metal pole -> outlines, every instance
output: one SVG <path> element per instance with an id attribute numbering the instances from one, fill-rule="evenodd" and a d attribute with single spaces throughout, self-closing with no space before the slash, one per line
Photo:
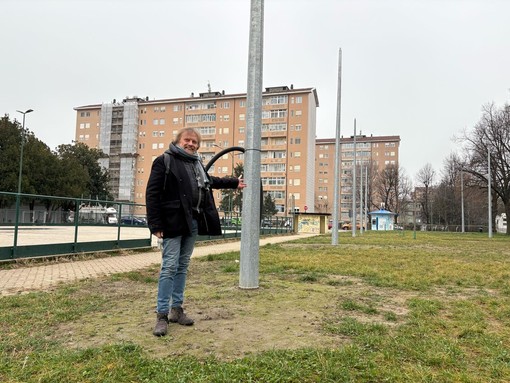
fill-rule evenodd
<path id="1" fill-rule="evenodd" d="M 463 171 L 461 168 L 460 172 L 461 178 L 461 219 L 462 233 L 466 232 L 465 231 L 464 209 L 464 190 L 463 175 Z"/>
<path id="2" fill-rule="evenodd" d="M 360 162 L 360 189 L 359 193 L 360 201 L 360 234 L 363 234 L 363 169 L 361 163 L 361 159 Z"/>
<path id="3" fill-rule="evenodd" d="M 491 238 L 493 237 L 492 228 L 492 206 L 491 185 L 491 164 L 490 149 L 488 146 L 488 200 L 488 237 Z"/>
<path id="4" fill-rule="evenodd" d="M 338 245 L 338 236 L 339 214 L 340 209 L 339 204 L 340 192 L 340 163 L 341 159 L 340 152 L 340 136 L 341 114 L 341 82 L 342 60 L 342 51 L 340 47 L 339 52 L 338 75 L 337 98 L 336 130 L 335 147 L 334 182 L 333 212 L 332 223 L 332 245 Z"/>
<path id="5" fill-rule="evenodd" d="M 18 184 L 18 188 L 16 198 L 15 222 L 15 226 L 13 244 L 13 252 L 12 256 L 15 257 L 17 253 L 18 231 L 19 219 L 22 185 L 22 178 L 23 156 L 24 149 L 25 129 L 25 115 L 34 111 L 31 109 L 24 111 L 26 112 L 16 110 L 23 115 L 22 128 L 20 150 L 20 160 L 19 167 Z"/>
<path id="6" fill-rule="evenodd" d="M 249 52 L 247 91 L 247 117 L 246 148 L 244 167 L 247 186 L 243 193 L 242 222 L 240 268 L 240 276 L 239 287 L 243 289 L 253 289 L 258 288 L 259 272 L 260 203 L 260 165 L 262 97 L 263 47 L 263 22 L 264 0 L 251 0 L 250 21 Z"/>
<path id="7" fill-rule="evenodd" d="M 352 237 L 356 237 L 356 119 L 354 119 L 354 137 L 353 144 L 354 156 L 352 174 L 352 215 L 351 219 L 352 233 Z"/>
<path id="8" fill-rule="evenodd" d="M 367 230 L 368 226 L 368 221 L 367 217 L 368 213 L 367 207 L 368 189 L 368 167 L 365 167 L 365 198 L 364 203 L 365 203 L 364 207 L 365 211 L 365 215 L 364 222 L 366 226 L 365 227 L 365 231 Z"/>

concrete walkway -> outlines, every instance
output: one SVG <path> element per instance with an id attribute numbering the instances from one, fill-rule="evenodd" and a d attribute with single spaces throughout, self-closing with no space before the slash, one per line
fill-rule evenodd
<path id="1" fill-rule="evenodd" d="M 151 265 L 159 264 L 161 260 L 160 250 L 143 253 L 136 253 L 131 255 L 100 258 L 89 260 L 74 260 L 64 259 L 60 262 L 37 266 L 31 266 L 0 270 L 0 288 L 1 296 L 6 296 L 40 290 L 47 290 L 61 283 L 74 281 L 142 269 Z M 226 242 L 217 242 L 211 245 L 196 246 L 193 255 L 195 257 L 240 250 L 240 241 L 230 241 Z M 310 234 L 291 235 L 267 237 L 260 240 L 260 247 L 268 244 L 285 242 L 309 236 Z"/>

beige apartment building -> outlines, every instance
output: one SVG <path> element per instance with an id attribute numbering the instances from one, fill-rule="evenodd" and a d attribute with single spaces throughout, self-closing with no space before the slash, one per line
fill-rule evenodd
<path id="1" fill-rule="evenodd" d="M 146 98 L 132 97 L 120 101 L 76 107 L 76 141 L 101 150 L 107 155 L 101 161 L 101 165 L 109 169 L 111 177 L 111 189 L 116 200 L 144 204 L 146 186 L 153 160 L 166 149 L 178 130 L 184 127 L 192 127 L 198 129 L 203 137 L 200 152 L 206 165 L 215 154 L 228 147 L 239 146 L 246 148 L 246 94 L 227 94 L 223 92 L 212 92 L 207 92 L 180 98 L 153 100 Z M 292 208 L 303 211 L 306 205 L 312 212 L 315 200 L 315 188 L 316 110 L 319 105 L 316 88 L 294 89 L 293 85 L 265 88 L 262 105 L 261 162 L 261 180 L 264 193 L 272 195 L 280 215 L 288 214 Z M 218 159 L 208 172 L 212 175 L 219 176 L 231 175 L 236 164 L 243 162 L 243 153 L 230 152 Z M 214 191 L 217 203 L 221 200 L 221 191 Z M 145 209 L 141 207 L 132 213 L 144 215 Z"/>
<path id="2" fill-rule="evenodd" d="M 388 165 L 399 166 L 399 156 L 400 136 L 366 136 L 361 134 L 356 136 L 356 150 L 354 150 L 354 136 L 341 138 L 340 142 L 339 197 L 339 221 L 350 222 L 352 212 L 353 178 L 354 160 L 356 155 L 356 184 L 357 191 L 356 195 L 357 205 L 356 209 L 359 209 L 359 201 L 363 198 L 357 198 L 362 185 L 369 184 L 368 191 L 371 191 L 371 169 L 383 170 Z M 316 187 L 314 211 L 333 214 L 335 163 L 335 152 L 336 142 L 335 138 L 316 139 L 316 150 L 315 181 Z M 374 206 L 366 205 L 369 211 L 374 210 Z"/>

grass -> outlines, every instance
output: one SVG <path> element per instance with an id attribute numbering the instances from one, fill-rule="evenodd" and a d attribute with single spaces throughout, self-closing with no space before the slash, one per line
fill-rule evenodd
<path id="1" fill-rule="evenodd" d="M 239 253 L 229 253 L 194 259 L 190 268 L 187 292 L 187 308 L 198 320 L 194 327 L 174 326 L 166 338 L 155 338 L 150 333 L 154 320 L 153 306 L 157 282 L 157 267 L 62 286 L 56 290 L 0 298 L 0 382 L 7 382 L 416 382 L 509 382 L 510 376 L 510 238 L 498 235 L 491 239 L 480 233 L 418 233 L 415 240 L 412 234 L 367 232 L 354 238 L 341 234 L 339 246 L 331 246 L 331 236 L 314 237 L 296 242 L 260 247 L 259 290 L 238 290 Z"/>

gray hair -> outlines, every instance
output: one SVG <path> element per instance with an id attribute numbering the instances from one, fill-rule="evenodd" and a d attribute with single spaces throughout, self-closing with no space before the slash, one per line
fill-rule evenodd
<path id="1" fill-rule="evenodd" d="M 197 149 L 200 148 L 201 140 L 202 140 L 201 135 L 197 129 L 189 127 L 184 127 L 186 128 L 183 128 L 178 131 L 176 136 L 173 142 L 175 146 L 179 142 L 181 138 L 184 133 L 191 133 L 196 135 L 197 137 L 198 145 Z"/>

